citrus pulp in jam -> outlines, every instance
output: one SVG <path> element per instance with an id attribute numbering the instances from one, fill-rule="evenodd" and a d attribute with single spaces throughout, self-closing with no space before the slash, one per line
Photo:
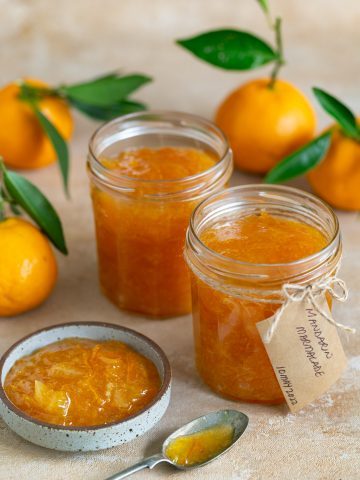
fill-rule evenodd
<path id="1" fill-rule="evenodd" d="M 123 151 L 115 158 L 105 158 L 101 160 L 102 165 L 115 176 L 137 179 L 135 190 L 129 196 L 117 195 L 93 185 L 92 195 L 96 228 L 100 283 L 104 294 L 121 308 L 152 316 L 165 317 L 188 313 L 191 309 L 190 286 L 189 273 L 183 258 L 183 250 L 186 230 L 191 213 L 199 200 L 189 196 L 185 199 L 176 198 L 171 196 L 178 191 L 181 180 L 208 170 L 217 163 L 213 155 L 201 150 L 176 147 L 165 147 L 157 149 L 145 148 Z M 161 196 L 162 188 L 166 188 L 167 194 Z"/>
<path id="2" fill-rule="evenodd" d="M 214 390 L 226 396 L 240 400 L 267 403 L 277 403 L 285 401 L 256 327 L 256 323 L 273 315 L 280 304 L 269 303 L 248 299 L 229 295 L 211 286 L 192 273 L 193 293 L 193 311 L 196 357 L 197 367 L 204 381 Z M 203 231 L 200 236 L 201 241 L 212 250 L 228 258 L 251 264 L 278 264 L 279 272 L 287 264 L 319 252 L 328 244 L 325 236 L 313 226 L 286 218 L 278 217 L 263 212 L 258 215 L 251 215 L 240 218 L 226 219 L 214 224 Z"/>
<path id="3" fill-rule="evenodd" d="M 98 341 L 82 338 L 68 338 L 48 345 L 18 360 L 10 370 L 5 379 L 5 392 L 14 405 L 33 418 L 49 423 L 66 426 L 88 426 L 101 425 L 118 421 L 138 412 L 153 400 L 160 388 L 160 379 L 157 369 L 151 361 L 120 341 Z"/>

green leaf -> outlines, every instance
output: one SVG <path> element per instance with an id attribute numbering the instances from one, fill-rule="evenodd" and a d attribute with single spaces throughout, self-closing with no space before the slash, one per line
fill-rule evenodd
<path id="1" fill-rule="evenodd" d="M 138 74 L 123 76 L 115 74 L 109 74 L 88 82 L 72 85 L 60 87 L 59 92 L 69 100 L 79 102 L 93 106 L 108 107 L 124 99 L 130 94 L 142 86 L 151 81 L 150 77 L 144 75 Z"/>
<path id="2" fill-rule="evenodd" d="M 185 48 L 201 59 L 211 64 L 224 69 L 231 70 L 247 70 L 256 68 L 276 60 L 279 56 L 271 47 L 261 39 L 249 33 L 232 29 L 226 29 L 207 32 L 191 38 L 179 40 L 176 42 Z"/>
<path id="3" fill-rule="evenodd" d="M 62 176 L 64 187 L 67 194 L 68 192 L 68 185 L 69 163 L 69 156 L 67 144 L 57 129 L 39 109 L 34 103 L 32 106 L 35 114 L 42 128 L 52 144 L 56 153 L 60 169 Z"/>
<path id="4" fill-rule="evenodd" d="M 351 110 L 339 100 L 320 88 L 314 87 L 313 91 L 316 97 L 323 108 L 328 113 L 336 120 L 343 130 L 345 134 L 352 138 L 356 139 L 360 141 L 360 129 L 357 125 L 355 116 Z"/>
<path id="5" fill-rule="evenodd" d="M 257 0 L 259 4 L 262 9 L 266 14 L 269 13 L 269 8 L 268 1 L 266 0 Z"/>
<path id="6" fill-rule="evenodd" d="M 146 109 L 146 105 L 142 103 L 137 102 L 128 100 L 124 100 L 108 107 L 103 107 L 86 104 L 75 100 L 71 100 L 71 104 L 78 110 L 84 113 L 93 119 L 106 121 L 125 114 L 141 111 Z"/>
<path id="7" fill-rule="evenodd" d="M 265 178 L 265 183 L 272 183 L 283 182 L 298 176 L 304 174 L 319 164 L 325 155 L 330 145 L 332 132 L 328 131 L 316 138 L 305 146 L 295 152 L 287 157 L 278 164 L 269 172 Z"/>
<path id="8" fill-rule="evenodd" d="M 3 166 L 3 174 L 4 182 L 7 192 L 16 203 L 23 208 L 26 213 L 33 219 L 58 250 L 65 254 L 68 253 L 60 219 L 52 205 L 36 186 L 20 175 L 14 172 L 6 170 Z"/>

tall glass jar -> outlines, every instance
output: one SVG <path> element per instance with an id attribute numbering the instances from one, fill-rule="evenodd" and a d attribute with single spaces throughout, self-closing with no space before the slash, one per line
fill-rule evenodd
<path id="1" fill-rule="evenodd" d="M 215 391 L 227 397 L 239 400 L 262 403 L 282 403 L 284 399 L 255 324 L 273 315 L 282 301 L 281 288 L 285 283 L 308 284 L 332 275 L 338 266 L 341 254 L 341 242 L 337 218 L 331 208 L 317 197 L 296 189 L 282 186 L 250 185 L 232 188 L 212 196 L 201 203 L 193 212 L 187 234 L 185 256 L 192 273 L 193 319 L 197 368 L 204 381 Z M 327 243 L 326 247 L 312 255 L 290 263 L 274 263 L 264 264 L 248 263 L 226 257 L 208 248 L 200 239 L 202 233 L 216 223 L 226 227 L 226 222 L 265 212 L 281 218 L 294 220 L 313 226 L 325 236 Z"/>
<path id="2" fill-rule="evenodd" d="M 92 137 L 89 146 L 88 167 L 91 183 L 91 189 L 96 231 L 100 284 L 105 295 L 120 308 L 156 317 L 169 317 L 188 313 L 191 309 L 189 273 L 183 257 L 185 235 L 191 213 L 198 203 L 211 194 L 224 188 L 232 174 L 232 154 L 222 132 L 212 123 L 199 117 L 183 113 L 149 111 L 123 116 L 101 126 Z M 168 146 L 201 150 L 217 159 L 212 167 L 198 174 L 173 180 L 144 180 L 119 174 L 103 165 L 101 159 L 114 157 L 123 151 L 147 147 L 153 149 Z"/>

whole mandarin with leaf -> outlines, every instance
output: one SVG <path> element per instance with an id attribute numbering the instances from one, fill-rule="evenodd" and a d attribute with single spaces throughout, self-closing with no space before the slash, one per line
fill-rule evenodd
<path id="1" fill-rule="evenodd" d="M 283 182 L 307 173 L 308 180 L 316 194 L 334 207 L 347 210 L 360 210 L 360 123 L 348 106 L 335 97 L 318 87 L 314 87 L 313 91 L 322 108 L 335 119 L 337 123 L 297 151 L 285 158 L 279 163 L 266 175 L 265 182 L 272 183 Z"/>
<path id="2" fill-rule="evenodd" d="M 308 180 L 315 193 L 335 208 L 349 210 L 356 210 L 360 211 L 360 142 L 345 135 L 337 125 L 332 128 L 332 134 L 330 147 L 323 159 L 317 166 L 308 173 Z"/>
<path id="3" fill-rule="evenodd" d="M 55 257 L 49 242 L 45 236 L 34 226 L 26 220 L 11 217 L 0 222 L 0 316 L 13 316 L 35 308 L 46 300 L 55 286 L 57 275 L 57 265 Z"/>
<path id="4" fill-rule="evenodd" d="M 4 158 L 7 166 L 18 169 L 32 169 L 42 167 L 52 163 L 56 160 L 57 156 L 53 146 L 40 124 L 31 106 L 20 98 L 20 83 L 13 82 L 0 90 L 0 153 Z M 37 108 L 51 121 L 64 140 L 69 140 L 73 131 L 73 119 L 68 105 L 62 98 L 48 94 L 39 99 Z M 38 80 L 26 80 L 27 85 L 46 91 L 50 88 L 47 84 Z"/>
<path id="5" fill-rule="evenodd" d="M 275 36 L 275 48 L 262 39 L 247 32 L 233 29 L 223 29 L 206 32 L 191 38 L 176 41 L 182 46 L 199 58 L 219 68 L 236 71 L 251 70 L 273 62 L 273 69 L 269 78 L 252 80 L 238 88 L 225 99 L 217 110 L 215 121 L 227 136 L 233 151 L 235 166 L 246 171 L 258 173 L 265 173 L 284 157 L 308 142 L 314 135 L 316 123 L 315 114 L 308 100 L 295 86 L 278 78 L 279 70 L 285 64 L 281 26 L 282 19 L 277 16 L 273 22 L 267 0 L 259 0 L 258 2 L 266 17 L 269 25 Z"/>
<path id="6" fill-rule="evenodd" d="M 67 255 L 67 249 L 60 219 L 50 203 L 37 187 L 16 172 L 8 171 L 0 156 L 0 172 L 1 176 L 0 189 L 0 316 L 13 316 L 32 309 L 44 302 L 54 288 L 57 277 L 57 263 L 50 242 L 63 253 Z M 28 221 L 19 217 L 23 212 L 28 214 L 31 219 L 37 224 L 38 228 Z"/>
<path id="7" fill-rule="evenodd" d="M 93 119 L 100 120 L 108 120 L 121 115 L 146 109 L 144 104 L 136 101 L 128 96 L 143 85 L 151 81 L 150 77 L 141 74 L 123 75 L 115 72 L 80 83 L 68 84 L 52 87 L 41 81 L 31 79 L 20 80 L 10 84 L 0 90 L 0 155 L 4 156 L 7 165 L 13 168 L 21 168 L 30 169 L 42 167 L 58 160 L 64 188 L 68 191 L 69 161 L 69 153 L 67 143 L 72 134 L 73 128 L 73 121 L 70 109 L 72 107 Z"/>
<path id="8" fill-rule="evenodd" d="M 285 157 L 311 140 L 314 135 L 316 126 L 316 118 L 314 110 L 304 95 L 290 83 L 277 79 L 271 87 L 270 80 L 266 78 L 253 80 L 240 87 L 230 94 L 220 106 L 216 114 L 215 121 L 227 136 L 234 155 L 234 163 L 239 169 L 259 173 L 265 173 Z"/>

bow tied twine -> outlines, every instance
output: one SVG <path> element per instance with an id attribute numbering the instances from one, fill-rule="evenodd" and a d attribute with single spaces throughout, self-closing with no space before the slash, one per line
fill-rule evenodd
<path id="1" fill-rule="evenodd" d="M 282 288 L 283 295 L 285 299 L 282 305 L 275 313 L 270 326 L 266 333 L 264 340 L 266 344 L 270 342 L 277 327 L 283 312 L 288 305 L 292 302 L 301 302 L 305 300 L 308 300 L 315 311 L 330 323 L 335 326 L 348 332 L 355 333 L 355 329 L 352 328 L 337 322 L 320 307 L 316 299 L 320 295 L 324 295 L 327 293 L 334 299 L 343 302 L 347 300 L 348 296 L 348 290 L 344 281 L 336 276 L 308 285 L 292 284 L 284 284 Z"/>

